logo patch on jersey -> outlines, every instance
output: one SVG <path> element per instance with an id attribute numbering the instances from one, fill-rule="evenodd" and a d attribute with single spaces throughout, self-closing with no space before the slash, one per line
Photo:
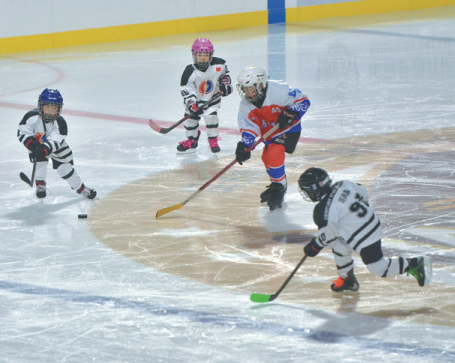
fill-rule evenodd
<path id="1" fill-rule="evenodd" d="M 221 71 L 221 67 L 216 67 L 216 71 L 219 72 Z"/>
<path id="2" fill-rule="evenodd" d="M 201 93 L 203 95 L 208 94 L 213 91 L 214 87 L 212 81 L 208 80 L 209 81 L 203 81 L 199 86 L 199 93 Z"/>
<path id="3" fill-rule="evenodd" d="M 35 136 L 36 139 L 40 142 L 44 134 L 42 133 L 36 133 Z M 46 140 L 43 140 L 44 143 Z"/>

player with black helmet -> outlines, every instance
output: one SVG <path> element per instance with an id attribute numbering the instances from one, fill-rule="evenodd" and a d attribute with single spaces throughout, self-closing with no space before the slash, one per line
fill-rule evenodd
<path id="1" fill-rule="evenodd" d="M 68 134 L 68 127 L 66 121 L 61 115 L 63 104 L 63 98 L 58 90 L 46 88 L 39 96 L 38 103 L 38 108 L 29 111 L 23 118 L 19 124 L 17 134 L 19 141 L 28 149 L 30 161 L 36 164 L 36 189 L 35 194 L 37 198 L 41 199 L 46 197 L 46 185 L 47 167 L 50 158 L 52 161 L 53 167 L 62 178 L 79 194 L 89 199 L 95 198 L 97 194 L 95 190 L 85 186 L 78 175 L 73 166 L 74 164 L 72 151 L 65 140 Z"/>
<path id="2" fill-rule="evenodd" d="M 380 222 L 369 203 L 369 198 L 367 190 L 363 185 L 346 180 L 340 181 L 332 185 L 332 181 L 326 171 L 319 168 L 313 167 L 306 170 L 300 177 L 298 183 L 299 192 L 305 200 L 317 203 L 314 209 L 313 216 L 314 221 L 318 228 L 318 236 L 314 238 L 304 248 L 304 253 L 310 257 L 314 257 L 325 247 L 332 247 L 339 278 L 332 283 L 331 287 L 332 291 L 341 292 L 347 290 L 355 291 L 359 290 L 359 284 L 354 274 L 354 263 L 352 257 L 353 250 L 359 255 L 370 272 L 379 277 L 392 277 L 403 273 L 412 274 L 417 280 L 420 286 L 428 286 L 431 279 L 432 268 L 430 258 L 424 257 L 405 258 L 401 257 L 384 258 L 381 245 L 382 231 Z"/>

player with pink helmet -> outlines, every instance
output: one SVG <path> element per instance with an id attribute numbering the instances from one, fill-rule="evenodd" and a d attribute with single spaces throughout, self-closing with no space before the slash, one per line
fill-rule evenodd
<path id="1" fill-rule="evenodd" d="M 208 38 L 197 38 L 194 42 L 191 49 L 193 59 L 193 63 L 186 66 L 181 78 L 181 93 L 185 107 L 185 116 L 189 116 L 183 125 L 185 126 L 187 139 L 179 143 L 177 147 L 178 154 L 188 154 L 196 151 L 200 134 L 199 127 L 199 122 L 202 116 L 206 124 L 209 147 L 213 153 L 217 153 L 221 150 L 218 144 L 219 136 L 218 126 L 219 122 L 217 114 L 219 108 L 221 104 L 221 97 L 225 97 L 232 93 L 233 89 L 225 59 L 213 57 L 214 51 L 213 45 Z"/>

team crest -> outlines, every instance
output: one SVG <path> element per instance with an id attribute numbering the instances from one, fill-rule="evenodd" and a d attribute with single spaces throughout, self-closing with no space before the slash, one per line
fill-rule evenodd
<path id="1" fill-rule="evenodd" d="M 214 88 L 213 82 L 209 80 L 207 81 L 203 81 L 199 86 L 199 93 L 201 93 L 203 95 L 208 94 L 212 92 Z"/>

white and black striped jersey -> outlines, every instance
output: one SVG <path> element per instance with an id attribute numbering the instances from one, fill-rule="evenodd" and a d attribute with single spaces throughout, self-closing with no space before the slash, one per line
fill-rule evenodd
<path id="1" fill-rule="evenodd" d="M 378 241 L 382 238 L 382 229 L 378 218 L 368 203 L 368 194 L 367 190 L 363 185 L 344 180 L 334 184 L 332 191 L 315 206 L 313 215 L 314 221 L 319 228 L 317 241 L 323 247 L 332 246 L 339 237 L 353 249 L 358 251 Z"/>
<path id="2" fill-rule="evenodd" d="M 221 103 L 221 96 L 219 88 L 219 80 L 223 77 L 227 77 L 230 83 L 229 71 L 226 62 L 222 58 L 213 57 L 209 66 L 205 72 L 196 69 L 193 64 L 189 64 L 184 71 L 181 78 L 181 93 L 185 106 L 191 98 L 195 102 L 212 100 L 204 109 Z"/>
<path id="3" fill-rule="evenodd" d="M 55 121 L 51 123 L 45 123 L 39 114 L 38 109 L 35 109 L 28 112 L 23 118 L 19 124 L 17 134 L 19 140 L 25 147 L 28 143 L 30 137 L 34 137 L 39 141 L 46 145 L 51 151 L 49 155 L 51 158 L 62 163 L 67 163 L 72 161 L 73 159 L 72 151 L 65 141 L 68 133 L 68 128 L 65 119 L 61 116 Z"/>

